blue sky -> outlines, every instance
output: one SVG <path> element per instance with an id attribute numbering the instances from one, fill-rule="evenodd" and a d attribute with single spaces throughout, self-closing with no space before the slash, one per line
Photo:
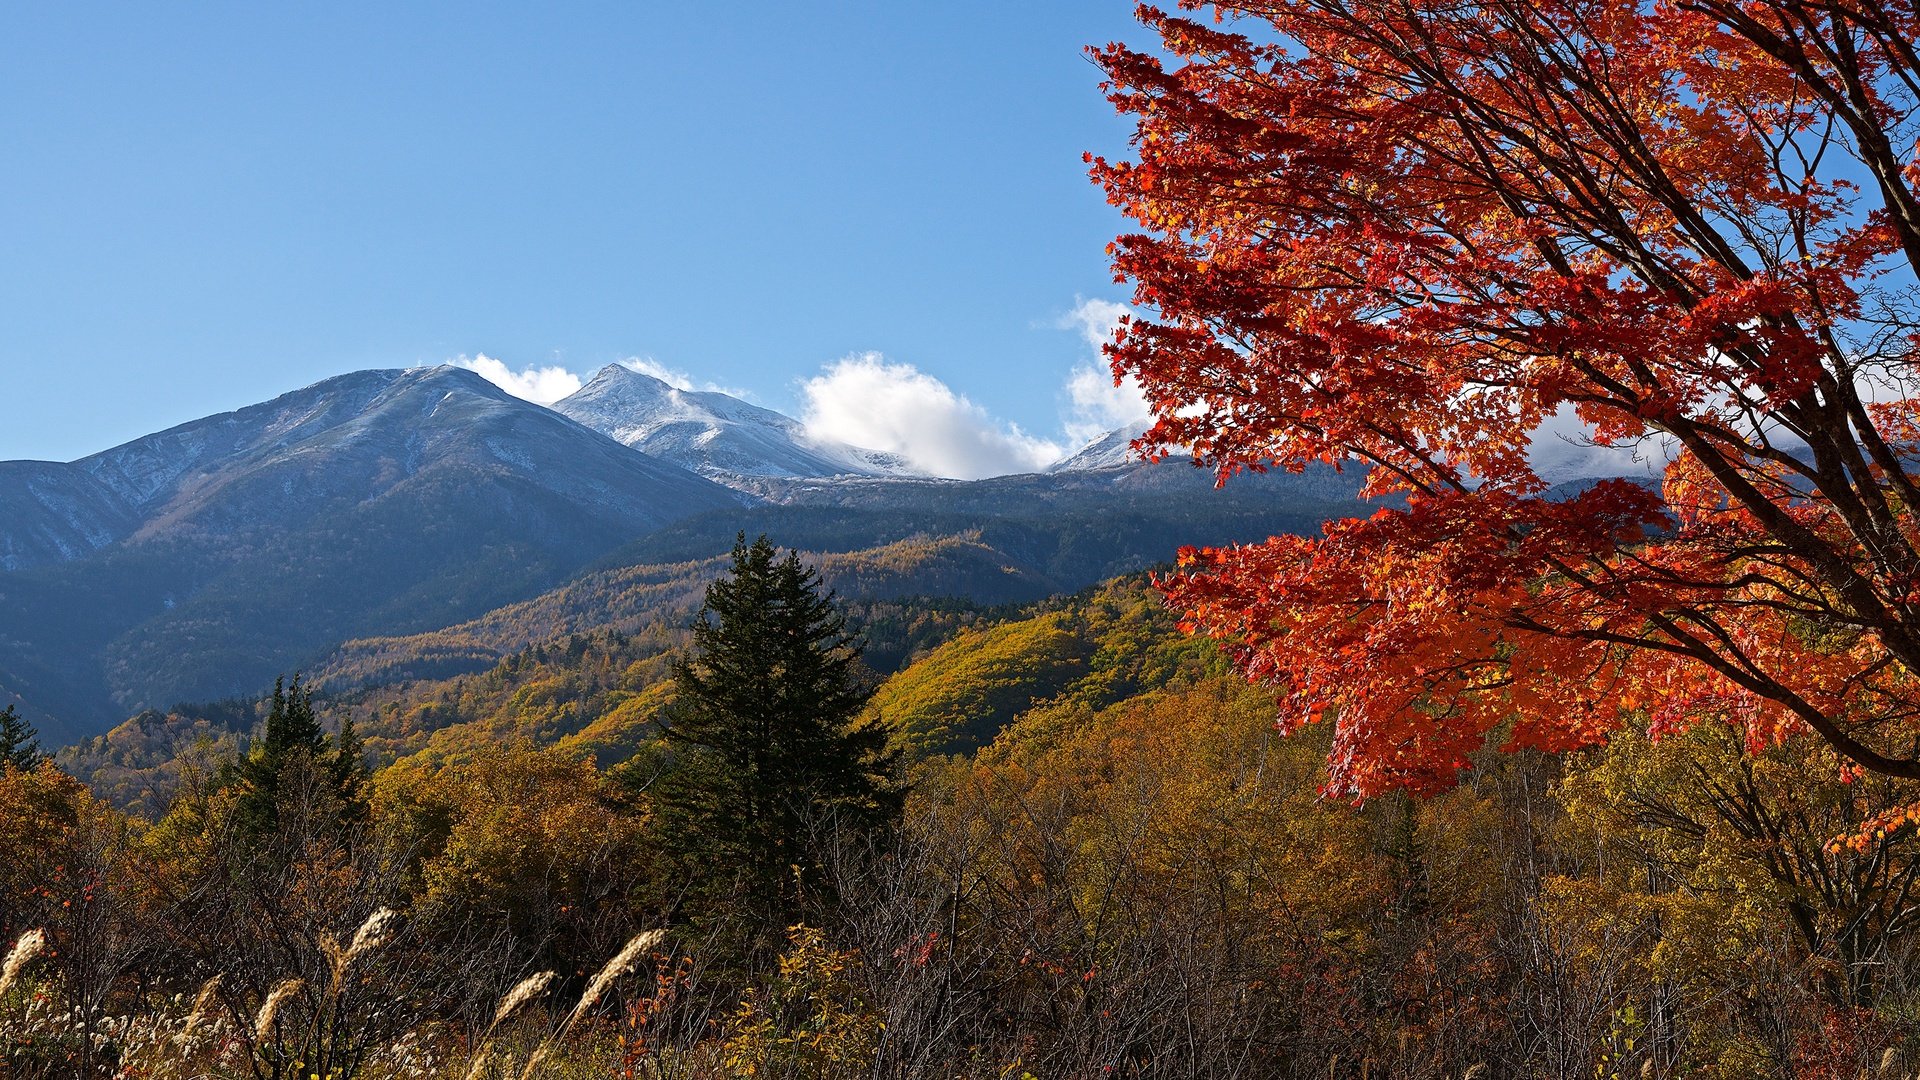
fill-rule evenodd
<path id="1" fill-rule="evenodd" d="M 1143 38 L 1128 0 L 944 0 L 936 3 L 32 5 L 11 9 L 0 49 L 0 387 L 0 458 L 68 458 L 349 370 L 493 357 L 511 371 L 556 365 L 580 375 L 634 357 L 797 413 L 878 380 L 887 393 L 937 394 L 1022 454 L 1018 438 L 1064 444 L 1118 404 L 1073 400 L 1066 388 L 1092 352 L 1068 314 L 1084 301 L 1120 301 L 1102 250 L 1122 222 L 1085 177 L 1080 152 L 1119 150 L 1127 129 L 1100 96 L 1083 45 Z"/>

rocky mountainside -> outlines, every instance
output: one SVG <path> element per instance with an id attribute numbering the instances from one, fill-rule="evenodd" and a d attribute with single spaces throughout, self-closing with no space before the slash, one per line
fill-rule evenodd
<path id="1" fill-rule="evenodd" d="M 74 463 L 10 461 L 0 463 L 0 571 L 10 571 L 80 558 L 130 534 L 140 521 L 137 512 L 123 499 Z"/>
<path id="2" fill-rule="evenodd" d="M 624 444 L 723 482 L 738 477 L 808 477 L 910 475 L 913 471 L 895 455 L 810 438 L 799 421 L 719 392 L 685 390 L 617 363 L 604 368 L 580 390 L 552 406 L 554 410 Z"/>

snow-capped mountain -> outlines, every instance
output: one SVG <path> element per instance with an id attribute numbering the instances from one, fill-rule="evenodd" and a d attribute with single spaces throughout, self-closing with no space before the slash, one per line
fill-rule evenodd
<path id="1" fill-rule="evenodd" d="M 0 569 L 67 561 L 121 540 L 159 535 L 184 523 L 231 530 L 262 523 L 285 529 L 313 513 L 336 510 L 339 499 L 360 506 L 450 467 L 518 477 L 629 527 L 653 525 L 728 502 L 724 492 L 675 465 L 630 452 L 507 393 L 468 370 L 446 367 L 363 371 L 331 378 L 256 405 L 197 420 L 70 462 L 0 462 Z"/>
<path id="2" fill-rule="evenodd" d="M 1126 428 L 1111 431 L 1093 440 L 1074 453 L 1049 467 L 1046 472 L 1053 473 L 1111 469 L 1140 464 L 1140 459 L 1131 452 L 1131 443 L 1138 433 Z"/>
<path id="3" fill-rule="evenodd" d="M 1645 483 L 1658 483 L 1677 448 L 1669 438 L 1652 436 L 1634 443 L 1617 446 L 1598 446 L 1570 408 L 1565 408 L 1532 433 L 1527 453 L 1529 463 L 1536 474 L 1551 486 L 1607 478 L 1622 478 Z"/>
<path id="4" fill-rule="evenodd" d="M 915 471 L 895 455 L 810 438 L 799 421 L 719 392 L 685 390 L 617 363 L 604 368 L 582 389 L 552 406 L 557 412 L 643 452 L 722 481 L 734 477 L 806 477 L 915 475 Z"/>
<path id="5" fill-rule="evenodd" d="M 130 709 L 249 692 L 341 640 L 471 615 L 551 586 L 609 550 L 692 514 L 741 508 L 745 496 L 501 390 L 470 370 L 446 367 L 346 374 L 247 408 L 197 420 L 70 463 L 0 462 L 0 706 L 16 700 L 75 725 L 106 719 Z"/>

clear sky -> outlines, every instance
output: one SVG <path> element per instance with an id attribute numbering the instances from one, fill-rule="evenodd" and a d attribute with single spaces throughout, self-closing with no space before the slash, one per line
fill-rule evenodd
<path id="1" fill-rule="evenodd" d="M 1102 250 L 1122 223 L 1085 176 L 1081 152 L 1120 150 L 1127 130 L 1100 95 L 1085 44 L 1144 39 L 1128 0 L 977 0 L 716 4 L 335 3 L 14 5 L 0 45 L 0 458 L 68 458 L 349 370 L 495 358 L 509 371 L 556 366 L 584 376 L 606 363 L 635 357 L 799 414 L 838 389 L 965 396 L 946 403 L 1025 451 L 1005 426 L 1063 445 L 1087 427 L 1065 388 L 1092 353 L 1068 315 L 1084 301 L 1120 301 Z"/>

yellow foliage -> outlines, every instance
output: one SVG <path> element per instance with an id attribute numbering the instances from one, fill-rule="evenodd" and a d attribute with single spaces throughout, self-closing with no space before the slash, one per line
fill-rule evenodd
<path id="1" fill-rule="evenodd" d="M 779 960 L 777 976 L 765 987 L 748 990 L 729 1022 L 721 1059 L 733 1075 L 774 1080 L 831 1080 L 871 1075 L 883 1025 L 849 975 L 858 957 L 832 948 L 820 930 L 797 925 L 789 929 L 789 947 Z"/>
<path id="2" fill-rule="evenodd" d="M 499 921 L 538 939 L 529 923 L 561 915 L 575 922 L 643 900 L 655 872 L 645 807 L 632 804 L 581 755 L 555 749 L 542 750 L 523 744 L 482 749 L 466 762 L 439 768 L 420 762 L 405 762 L 376 775 L 373 802 L 376 818 L 389 834 L 407 838 L 424 851 L 419 870 L 421 904 L 426 910 L 462 912 Z"/>
<path id="3" fill-rule="evenodd" d="M 953 783 L 952 800 L 982 846 L 1005 851 L 1008 888 L 1059 869 L 1047 848 L 1062 841 L 1072 853 L 1067 865 L 1081 910 L 1092 913 L 1112 906 L 1116 888 L 1147 910 L 1163 905 L 1208 908 L 1212 924 L 1258 934 L 1293 933 L 1304 920 L 1325 929 L 1357 916 L 1386 886 L 1354 808 L 1324 801 L 1316 792 L 1325 749 L 1274 734 L 1270 696 L 1230 676 L 1138 696 L 1101 710 L 1069 701 L 1029 711 L 978 756 Z"/>

